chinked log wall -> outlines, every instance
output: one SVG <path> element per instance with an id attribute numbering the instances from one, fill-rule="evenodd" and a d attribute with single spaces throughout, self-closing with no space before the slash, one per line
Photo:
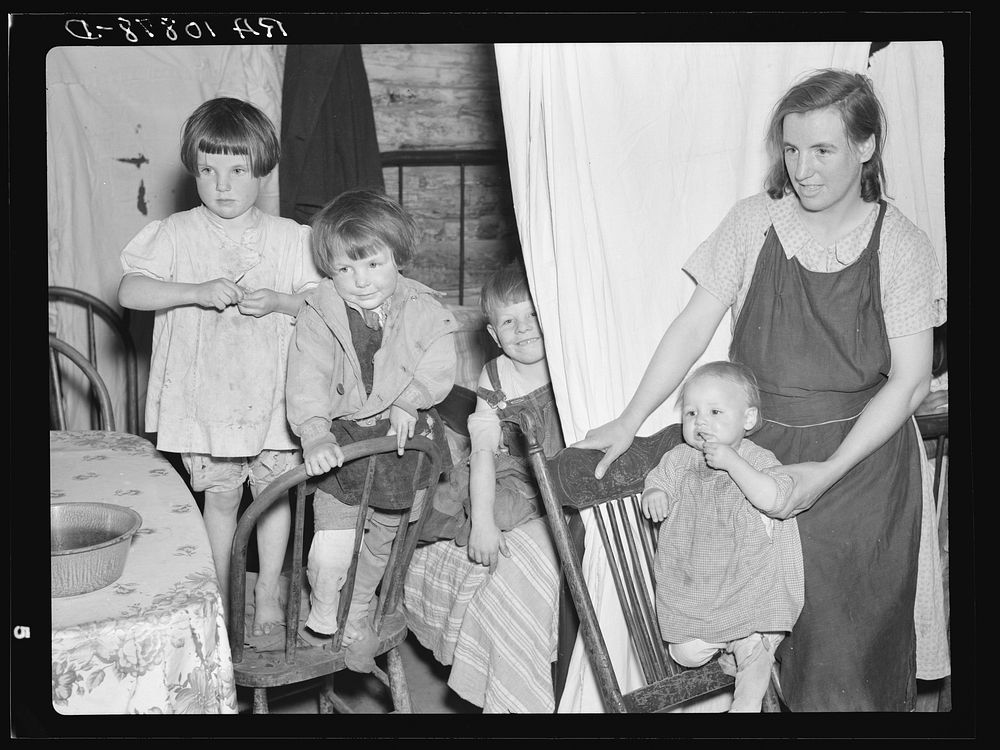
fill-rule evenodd
<path id="1" fill-rule="evenodd" d="M 464 304 L 476 304 L 481 283 L 490 272 L 520 254 L 505 157 L 504 137 L 494 52 L 491 44 L 362 44 L 362 50 L 370 86 L 380 150 L 384 153 L 417 150 L 489 150 L 498 152 L 500 164 L 474 164 L 464 168 L 464 201 L 460 197 L 461 170 L 457 166 L 405 167 L 403 171 L 403 203 L 414 215 L 420 231 L 419 254 L 409 270 L 411 276 L 449 295 L 449 301 L 458 302 L 460 214 L 464 203 Z M 383 170 L 387 193 L 398 196 L 399 172 L 394 166 Z"/>

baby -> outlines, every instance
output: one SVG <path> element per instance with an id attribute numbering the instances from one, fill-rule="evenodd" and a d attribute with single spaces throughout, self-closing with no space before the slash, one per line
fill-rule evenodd
<path id="1" fill-rule="evenodd" d="M 720 650 L 732 655 L 736 665 L 736 686 L 731 712 L 759 712 L 768 686 L 775 648 L 792 628 L 802 608 L 804 596 L 802 553 L 796 520 L 772 520 L 765 513 L 779 509 L 793 486 L 791 478 L 780 473 L 775 455 L 744 437 L 761 424 L 759 392 L 754 374 L 742 364 L 720 361 L 702 365 L 689 376 L 680 393 L 684 443 L 668 451 L 647 477 L 641 503 L 644 515 L 660 525 L 655 564 L 656 608 L 661 634 L 674 661 L 689 668 L 704 665 Z M 728 657 L 721 662 L 725 668 L 732 662 Z"/>

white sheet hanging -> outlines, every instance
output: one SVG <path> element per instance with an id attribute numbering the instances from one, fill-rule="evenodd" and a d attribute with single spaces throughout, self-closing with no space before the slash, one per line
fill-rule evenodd
<path id="1" fill-rule="evenodd" d="M 836 67 L 865 72 L 868 60 L 869 43 L 807 43 L 577 44 L 496 44 L 496 54 L 514 204 L 527 271 L 545 337 L 553 383 L 567 443 L 583 438 L 587 430 L 617 416 L 631 397 L 665 328 L 686 304 L 694 286 L 679 267 L 738 199 L 760 191 L 765 171 L 764 131 L 771 108 L 793 79 L 816 68 Z M 613 587 L 604 577 L 605 563 L 588 514 L 587 545 L 583 566 L 608 643 L 611 658 L 624 691 L 642 684 L 638 661 L 630 649 Z M 603 711 L 603 705 L 587 659 L 578 640 L 559 711 Z M 676 420 L 672 398 L 646 421 L 639 434 L 648 434 Z M 721 325 L 702 360 L 726 359 L 731 329 Z M 725 706 L 709 705 L 703 710 L 722 710 Z"/>
<path id="2" fill-rule="evenodd" d="M 95 295 L 117 309 L 117 287 L 122 273 L 118 254 L 130 238 L 149 221 L 198 204 L 192 178 L 184 171 L 179 158 L 181 124 L 196 106 L 215 95 L 244 98 L 260 106 L 280 130 L 281 72 L 276 47 L 265 45 L 159 47 L 57 47 L 48 52 L 46 68 L 48 216 L 48 284 L 77 288 Z M 125 401 L 124 362 L 103 326 L 98 324 L 98 368 L 110 390 L 119 429 L 124 429 Z M 50 305 L 50 330 L 86 353 L 86 332 L 83 316 L 74 305 Z M 89 426 L 88 408 L 73 387 L 67 388 L 67 417 L 71 428 Z M 272 214 L 278 214 L 277 169 L 263 182 L 258 207 Z M 142 416 L 149 352 L 140 348 L 140 420 Z M 75 372 L 69 367 L 68 378 L 72 383 Z"/>
<path id="3" fill-rule="evenodd" d="M 885 110 L 889 124 L 884 162 L 890 199 L 906 216 L 928 235 L 938 255 L 939 262 L 946 273 L 945 194 L 943 160 L 945 145 L 944 88 L 944 51 L 941 41 L 922 42 L 893 42 L 872 55 L 868 73 Z"/>
<path id="4" fill-rule="evenodd" d="M 946 285 L 947 267 L 944 202 L 944 181 L 943 158 L 945 145 L 944 98 L 944 57 L 942 43 L 935 41 L 925 42 L 893 42 L 872 56 L 869 74 L 886 112 L 889 128 L 886 151 L 884 157 L 889 195 L 898 208 L 929 236 L 943 269 L 942 283 Z M 917 643 L 917 678 L 933 680 L 950 674 L 950 649 L 948 644 L 937 518 L 933 494 L 933 479 L 925 459 L 921 464 L 924 492 L 915 611 L 915 624 Z"/>

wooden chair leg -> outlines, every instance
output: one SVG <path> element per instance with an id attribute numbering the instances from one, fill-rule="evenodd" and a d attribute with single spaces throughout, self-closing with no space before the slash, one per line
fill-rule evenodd
<path id="1" fill-rule="evenodd" d="M 253 692 L 253 708 L 252 710 L 254 714 L 269 714 L 266 688 L 255 688 Z"/>
<path id="2" fill-rule="evenodd" d="M 319 693 L 319 714 L 333 714 L 339 701 L 334 692 L 334 674 L 323 679 Z"/>
<path id="3" fill-rule="evenodd" d="M 766 712 L 781 713 L 781 705 L 773 681 L 769 683 L 769 684 L 762 703 L 762 712 Z"/>
<path id="4" fill-rule="evenodd" d="M 781 712 L 782 700 L 778 668 L 776 663 L 772 661 L 771 668 L 771 677 L 762 705 L 762 712 Z"/>
<path id="5" fill-rule="evenodd" d="M 401 656 L 398 647 L 394 647 L 387 652 L 387 667 L 390 691 L 395 711 L 401 713 L 413 713 Z"/>
<path id="6" fill-rule="evenodd" d="M 949 712 L 952 710 L 951 691 L 951 675 L 943 677 L 942 681 L 942 685 L 937 706 L 937 711 L 944 712 Z"/>

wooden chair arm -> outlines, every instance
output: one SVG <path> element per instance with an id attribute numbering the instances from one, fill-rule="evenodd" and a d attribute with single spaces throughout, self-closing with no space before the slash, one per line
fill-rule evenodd
<path id="1" fill-rule="evenodd" d="M 554 490 L 562 505 L 581 509 L 625 496 L 641 494 L 646 476 L 658 463 L 666 452 L 683 442 L 682 429 L 679 424 L 672 424 L 649 436 L 635 438 L 631 446 L 610 465 L 604 477 L 597 479 L 593 473 L 603 455 L 603 451 L 568 447 L 547 460 Z M 521 426 L 529 445 L 538 444 L 537 429 L 530 414 L 524 412 L 521 416 Z"/>

